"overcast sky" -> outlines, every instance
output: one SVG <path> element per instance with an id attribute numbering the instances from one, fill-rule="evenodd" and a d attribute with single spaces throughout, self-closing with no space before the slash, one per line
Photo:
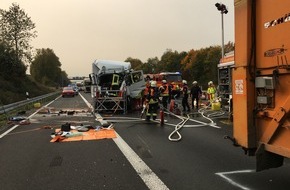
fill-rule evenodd
<path id="1" fill-rule="evenodd" d="M 229 12 L 224 15 L 224 42 L 234 42 L 234 0 L 225 0 L 221 1 L 211 0 L 0 0 L 0 9 L 8 10 L 14 1 L 24 10 L 35 24 L 38 35 L 31 43 L 34 48 L 48 48 L 53 49 L 54 53 L 58 56 L 62 65 L 61 68 L 70 76 L 86 76 L 91 73 L 91 63 L 96 59 L 105 59 L 123 61 L 129 57 L 140 59 L 142 62 L 146 62 L 148 58 L 158 57 L 159 59 L 168 48 L 178 52 L 209 47 L 209 46 L 222 45 L 221 14 L 214 5 L 218 2 L 225 4 Z"/>

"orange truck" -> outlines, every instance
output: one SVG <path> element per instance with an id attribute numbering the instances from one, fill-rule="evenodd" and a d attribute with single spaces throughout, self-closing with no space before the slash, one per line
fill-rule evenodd
<path id="1" fill-rule="evenodd" d="M 232 140 L 234 145 L 242 147 L 246 154 L 252 156 L 256 156 L 256 170 L 259 171 L 271 168 L 282 166 L 285 158 L 290 158 L 290 65 L 287 60 L 290 60 L 290 39 L 289 35 L 290 27 L 290 0 L 234 0 L 235 12 L 235 64 L 232 70 L 233 117 L 233 136 Z"/>

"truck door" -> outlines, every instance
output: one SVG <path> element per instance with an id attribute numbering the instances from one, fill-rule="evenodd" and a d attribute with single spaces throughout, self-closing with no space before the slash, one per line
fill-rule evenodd
<path id="1" fill-rule="evenodd" d="M 137 71 L 134 71 L 129 74 L 127 80 L 129 80 L 130 85 L 127 85 L 127 88 L 129 92 L 127 92 L 127 96 L 128 95 L 132 98 L 141 98 L 142 94 L 142 92 L 145 88 L 145 81 L 143 73 L 143 71 L 141 70 Z"/>

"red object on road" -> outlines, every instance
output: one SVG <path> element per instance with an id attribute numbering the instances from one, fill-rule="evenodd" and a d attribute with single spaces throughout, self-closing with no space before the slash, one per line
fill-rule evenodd
<path id="1" fill-rule="evenodd" d="M 160 124 L 163 125 L 164 123 L 164 112 L 162 108 L 160 111 Z"/>

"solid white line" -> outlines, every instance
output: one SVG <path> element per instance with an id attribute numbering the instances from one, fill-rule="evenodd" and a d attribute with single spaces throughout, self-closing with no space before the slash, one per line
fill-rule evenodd
<path id="1" fill-rule="evenodd" d="M 114 141 L 119 148 L 130 163 L 149 189 L 152 190 L 167 190 L 169 189 L 159 178 L 146 164 L 132 149 L 121 137 L 116 131 L 115 131 L 117 138 L 113 138 Z M 95 114 L 96 116 L 96 120 L 100 122 L 100 121 L 104 120 L 100 114 Z M 87 101 L 85 99 L 83 96 L 81 96 L 84 100 L 88 106 L 94 109 L 91 104 Z"/>
<path id="2" fill-rule="evenodd" d="M 227 181 L 234 186 L 238 187 L 244 190 L 250 190 L 250 188 L 244 186 L 238 183 L 237 183 L 225 175 L 231 174 L 246 173 L 250 173 L 255 171 L 253 170 L 241 170 L 240 171 L 236 171 L 224 172 L 220 172 L 215 174 L 218 175 Z"/>
<path id="3" fill-rule="evenodd" d="M 19 126 L 20 125 L 14 125 L 14 126 L 6 131 L 0 135 L 0 140 L 2 138 L 13 130 Z"/>
<path id="4" fill-rule="evenodd" d="M 93 109 L 92 110 L 92 112 L 94 108 L 93 107 L 83 96 L 80 92 L 79 94 L 89 108 Z"/>
<path id="5" fill-rule="evenodd" d="M 165 190 L 169 189 L 159 178 L 143 161 L 131 148 L 119 135 L 116 131 L 117 138 L 115 138 L 113 139 L 116 144 L 123 153 L 127 159 L 131 164 L 141 178 L 150 190 Z"/>

